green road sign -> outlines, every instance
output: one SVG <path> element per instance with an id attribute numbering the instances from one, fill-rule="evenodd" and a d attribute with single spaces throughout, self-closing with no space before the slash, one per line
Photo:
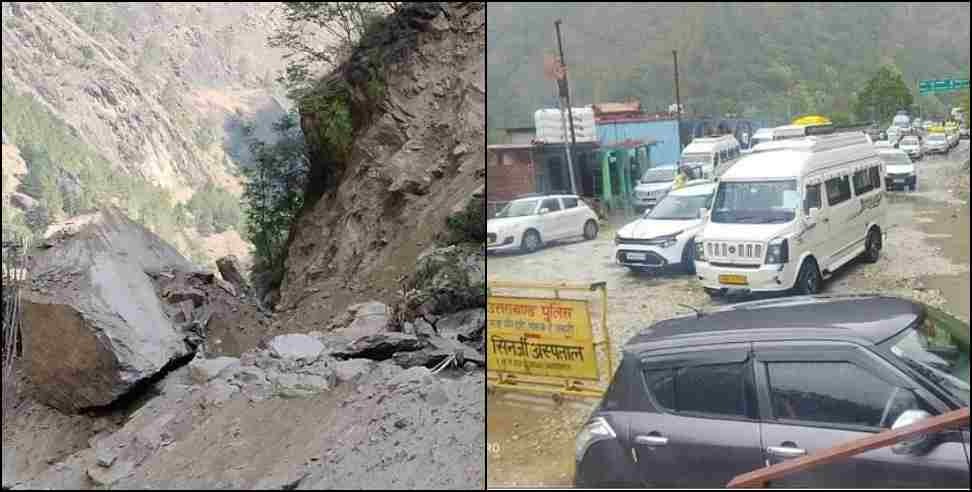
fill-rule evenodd
<path id="1" fill-rule="evenodd" d="M 969 83 L 968 79 L 946 79 L 942 80 L 924 80 L 919 82 L 918 87 L 921 95 L 933 93 L 949 92 L 966 89 L 969 87 Z"/>

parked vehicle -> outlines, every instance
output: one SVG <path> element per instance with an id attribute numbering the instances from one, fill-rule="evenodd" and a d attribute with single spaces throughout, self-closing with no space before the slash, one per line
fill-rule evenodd
<path id="1" fill-rule="evenodd" d="M 645 213 L 643 217 L 621 228 L 615 238 L 615 260 L 620 264 L 637 271 L 642 271 L 676 266 L 694 274 L 695 236 L 701 229 L 703 224 L 700 209 L 709 207 L 715 187 L 715 183 L 704 181 L 702 182 L 690 182 L 683 188 L 670 192 L 650 211 Z"/>
<path id="2" fill-rule="evenodd" d="M 669 166 L 661 166 L 648 169 L 642 176 L 634 190 L 633 202 L 636 209 L 640 210 L 653 208 L 671 189 L 678 170 L 677 164 Z"/>
<path id="3" fill-rule="evenodd" d="M 885 182 L 887 190 L 892 190 L 896 188 L 907 188 L 914 192 L 917 187 L 917 173 L 913 162 L 906 152 L 898 149 L 881 149 L 876 151 L 879 157 L 884 163 L 886 167 L 886 173 Z"/>
<path id="4" fill-rule="evenodd" d="M 885 148 L 890 149 L 894 149 L 894 147 L 890 141 L 884 140 L 878 140 L 880 141 L 873 142 L 874 148 L 877 149 L 883 149 Z"/>
<path id="5" fill-rule="evenodd" d="M 969 325 L 936 310 L 907 300 L 875 296 L 794 297 L 752 302 L 656 323 L 629 341 L 607 392 L 575 440 L 575 485 L 579 488 L 723 488 L 736 476 L 793 458 L 831 449 L 839 445 L 969 406 Z M 779 488 L 872 488 L 876 489 L 967 488 L 969 481 L 969 423 L 964 428 L 943 431 L 798 472 L 772 483 Z"/>
<path id="6" fill-rule="evenodd" d="M 969 139 L 969 129 L 967 126 L 963 126 L 961 127 L 960 128 L 960 138 L 967 139 Z"/>
<path id="7" fill-rule="evenodd" d="M 683 150 L 681 156 L 681 165 L 698 166 L 703 169 L 703 179 L 710 179 L 718 176 L 732 165 L 741 155 L 739 143 L 733 135 L 725 135 L 720 137 L 700 138 L 693 139 Z"/>
<path id="8" fill-rule="evenodd" d="M 751 139 L 751 144 L 750 149 L 761 143 L 768 141 L 772 141 L 774 139 L 773 128 L 759 128 Z"/>
<path id="9" fill-rule="evenodd" d="M 902 131 L 909 131 L 911 128 L 911 121 L 910 117 L 906 114 L 899 113 L 894 117 L 892 121 L 892 125 Z"/>
<path id="10" fill-rule="evenodd" d="M 954 148 L 958 146 L 960 139 L 958 131 L 958 127 L 954 126 L 945 126 L 945 132 L 950 148 Z"/>
<path id="11" fill-rule="evenodd" d="M 920 138 L 916 136 L 906 136 L 899 141 L 898 148 L 905 152 L 914 160 L 921 160 L 924 156 L 924 149 Z"/>
<path id="12" fill-rule="evenodd" d="M 709 295 L 715 297 L 731 292 L 777 292 L 793 290 L 807 295 L 819 292 L 823 280 L 838 268 L 861 256 L 871 263 L 878 260 L 883 243 L 887 203 L 884 199 L 884 166 L 865 136 L 859 133 L 825 135 L 771 143 L 776 147 L 744 157 L 721 177 L 706 224 L 696 240 L 696 268 L 699 281 Z"/>
<path id="13" fill-rule="evenodd" d="M 925 142 L 925 151 L 929 154 L 947 154 L 950 149 L 947 137 L 944 133 L 929 133 Z"/>
<path id="14" fill-rule="evenodd" d="M 596 238 L 599 228 L 597 214 L 575 195 L 557 194 L 544 196 L 530 195 L 510 202 L 492 219 L 487 220 L 487 252 L 520 251 L 528 253 L 538 250 L 546 243 L 552 241 L 580 237 L 591 240 Z"/>
<path id="15" fill-rule="evenodd" d="M 886 132 L 888 140 L 892 142 L 893 145 L 897 146 L 898 141 L 901 135 L 900 136 L 901 131 L 896 127 L 892 126 L 887 129 Z"/>

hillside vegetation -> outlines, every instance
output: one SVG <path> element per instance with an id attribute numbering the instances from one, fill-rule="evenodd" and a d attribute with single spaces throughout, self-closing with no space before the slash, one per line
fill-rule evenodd
<path id="1" fill-rule="evenodd" d="M 21 187 L 4 187 L 4 235 L 30 227 L 36 234 L 47 224 L 96 207 L 113 205 L 166 238 L 197 261 L 210 261 L 205 244 L 214 234 L 243 232 L 240 199 L 243 192 L 243 170 L 255 162 L 247 147 L 244 129 L 264 139 L 273 137 L 272 123 L 286 113 L 290 105 L 276 79 L 284 65 L 281 51 L 268 46 L 266 41 L 279 22 L 273 11 L 281 5 L 267 2 L 179 4 L 160 2 L 6 2 L 2 3 L 4 176 L 21 180 Z M 12 169 L 6 156 L 20 153 L 27 169 Z M 232 253 L 248 257 L 247 247 Z"/>
<path id="2" fill-rule="evenodd" d="M 574 104 L 639 99 L 649 111 L 664 110 L 674 102 L 672 50 L 678 50 L 682 102 L 689 113 L 720 115 L 730 113 L 770 120 L 786 119 L 789 114 L 824 113 L 840 119 L 853 119 L 856 94 L 883 64 L 896 67 L 914 91 L 916 79 L 968 76 L 969 59 L 969 3 L 828 4 L 803 3 L 781 4 L 522 4 L 492 3 L 488 4 L 488 100 L 490 137 L 496 139 L 498 128 L 532 126 L 532 112 L 539 107 L 556 107 L 555 84 L 543 77 L 544 57 L 554 55 L 557 48 L 554 21 L 560 18 Z M 943 115 L 958 102 L 958 95 L 920 97 L 922 109 Z"/>

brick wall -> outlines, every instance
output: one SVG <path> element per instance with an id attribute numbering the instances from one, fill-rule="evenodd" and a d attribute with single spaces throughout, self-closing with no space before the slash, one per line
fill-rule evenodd
<path id="1" fill-rule="evenodd" d="M 528 148 L 521 149 L 489 149 L 487 159 L 487 202 L 506 202 L 519 195 L 536 192 L 535 169 L 532 157 L 532 149 Z"/>

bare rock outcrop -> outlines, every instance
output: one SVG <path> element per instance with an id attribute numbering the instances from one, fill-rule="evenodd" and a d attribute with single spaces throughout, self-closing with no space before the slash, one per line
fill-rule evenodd
<path id="1" fill-rule="evenodd" d="M 108 405 L 140 382 L 156 374 L 172 361 L 188 355 L 188 348 L 167 314 L 149 273 L 170 270 L 191 271 L 193 266 L 173 248 L 146 229 L 113 209 L 76 218 L 50 230 L 48 237 L 32 258 L 31 288 L 24 293 L 24 321 L 29 328 L 23 332 L 26 373 L 36 386 L 38 399 L 64 412 Z"/>
<path id="2" fill-rule="evenodd" d="M 448 234 L 448 222 L 454 208 L 463 208 L 485 183 L 485 2 L 408 4 L 390 20 L 386 30 L 366 39 L 346 63 L 320 82 L 320 94 L 330 94 L 332 88 L 350 87 L 346 103 L 353 118 L 352 142 L 345 158 L 337 157 L 320 137 L 333 114 L 318 111 L 313 104 L 301 105 L 301 123 L 310 151 L 312 189 L 308 190 L 305 209 L 293 228 L 280 303 L 285 323 L 293 329 L 312 332 L 364 298 L 392 305 L 400 294 L 400 278 L 411 273 L 420 254 Z M 368 73 L 382 73 L 381 80 L 366 80 Z M 371 86 L 382 88 L 377 96 Z"/>

